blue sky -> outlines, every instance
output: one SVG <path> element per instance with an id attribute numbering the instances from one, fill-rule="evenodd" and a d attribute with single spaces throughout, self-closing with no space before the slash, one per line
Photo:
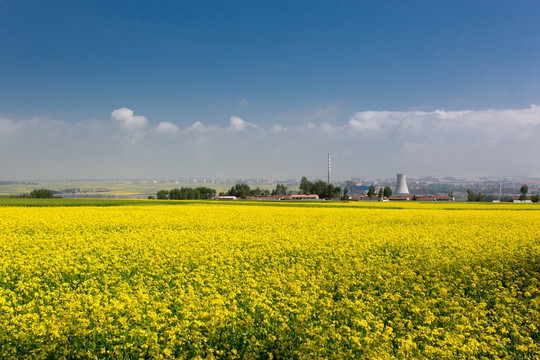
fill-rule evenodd
<path id="1" fill-rule="evenodd" d="M 540 3 L 536 1 L 170 1 L 0 1 L 0 158 L 7 178 L 230 176 L 247 177 L 280 177 L 308 175 L 324 177 L 324 154 L 331 151 L 342 177 L 392 175 L 397 172 L 450 175 L 482 174 L 499 175 L 540 175 L 538 159 L 501 168 L 500 163 L 513 161 L 523 149 L 536 150 L 532 137 L 540 137 L 538 110 L 530 105 L 540 104 Z M 473 150 L 462 137 L 469 129 L 485 147 Z M 64 162 L 48 170 L 38 165 L 47 157 L 64 156 Z M 90 153 L 101 156 L 89 170 L 76 163 Z M 186 140 L 196 141 L 192 126 L 205 131 L 197 146 L 185 147 Z M 16 164 L 23 160 L 36 162 L 33 172 Z M 454 161 L 462 152 L 476 155 L 467 162 Z M 166 164 L 178 157 L 181 170 L 172 171 Z M 223 163 L 242 155 L 242 165 L 227 166 Z M 437 111 L 454 114 L 462 126 L 457 128 L 449 117 Z M 78 136 L 95 140 L 79 148 L 84 141 L 70 143 Z M 384 161 L 395 153 L 408 154 L 397 161 Z M 422 125 L 413 128 L 405 126 L 408 120 Z M 491 156 L 499 150 L 501 158 L 492 162 Z M 166 141 L 154 135 L 168 132 Z M 162 165 L 152 157 L 162 155 Z M 365 122 L 359 127 L 353 124 L 360 119 Z M 41 136 L 31 133 L 39 127 Z"/>

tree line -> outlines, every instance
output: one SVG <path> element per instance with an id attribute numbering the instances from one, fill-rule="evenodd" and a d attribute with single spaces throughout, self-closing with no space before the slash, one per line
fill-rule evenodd
<path id="1" fill-rule="evenodd" d="M 378 193 L 378 197 L 382 199 L 384 196 L 384 198 L 388 198 L 392 195 L 393 191 L 392 190 L 389 186 L 385 186 L 384 188 L 380 188 Z M 375 196 L 376 188 L 372 185 L 371 185 L 368 190 L 367 194 L 369 198 L 373 198 Z"/>
<path id="2" fill-rule="evenodd" d="M 468 201 L 475 201 L 479 202 L 484 201 L 485 195 L 480 192 L 476 193 L 470 189 L 469 188 L 466 190 L 467 194 Z M 527 195 L 528 191 L 528 186 L 525 184 L 520 187 L 520 193 L 519 200 L 524 201 L 528 199 L 529 199 L 529 196 Z M 539 194 L 535 194 L 530 196 L 530 199 L 533 203 L 538 203 L 540 200 L 540 196 Z M 510 200 L 508 201 L 512 201 L 511 197 Z"/>
<path id="3" fill-rule="evenodd" d="M 321 180 L 314 182 L 310 182 L 306 177 L 302 177 L 299 188 L 303 194 L 316 194 L 322 199 L 332 199 L 339 198 L 341 194 L 341 188 L 332 184 L 329 184 Z"/>
<path id="4" fill-rule="evenodd" d="M 39 188 L 41 189 L 35 189 L 33 190 L 29 193 L 25 193 L 18 195 L 12 196 L 10 197 L 19 198 L 61 198 L 61 196 L 55 195 L 55 192 L 51 190 L 43 188 Z"/>
<path id="5" fill-rule="evenodd" d="M 247 184 L 240 183 L 233 186 L 227 191 L 218 193 L 221 196 L 234 196 L 243 199 L 247 198 L 248 196 L 261 197 L 280 195 L 287 195 L 292 193 L 286 185 L 278 183 L 275 188 L 271 190 L 267 189 L 262 189 L 258 187 L 253 189 Z M 165 190 L 158 191 L 157 196 L 158 199 L 172 199 L 176 200 L 195 199 L 210 199 L 216 195 L 216 190 L 204 187 L 198 188 L 188 188 L 174 189 L 169 191 Z M 306 177 L 302 177 L 299 191 L 303 194 L 317 194 L 322 199 L 334 199 L 340 197 L 342 189 L 338 187 L 320 180 L 316 182 L 310 182 Z M 348 189 L 344 190 L 343 199 L 348 200 Z"/>
<path id="6" fill-rule="evenodd" d="M 466 189 L 468 201 L 475 201 L 480 202 L 484 201 L 484 199 L 485 195 L 480 192 L 476 193 L 470 189 Z"/>
<path id="7" fill-rule="evenodd" d="M 527 185 L 525 184 L 521 186 L 520 190 L 521 196 L 520 194 L 519 200 L 521 200 L 523 201 L 528 199 L 528 194 L 527 196 L 528 190 L 529 190 Z M 535 194 L 535 195 L 530 196 L 530 200 L 535 203 L 539 202 L 540 200 L 540 196 L 539 194 Z"/>
<path id="8" fill-rule="evenodd" d="M 156 193 L 157 199 L 163 200 L 165 199 L 174 200 L 185 200 L 212 199 L 212 197 L 216 195 L 216 190 L 206 187 L 188 188 L 190 187 L 183 187 L 180 189 L 176 188 L 171 190 L 161 190 Z"/>
<path id="9" fill-rule="evenodd" d="M 218 195 L 227 196 L 235 196 L 244 199 L 249 196 L 261 197 L 280 195 L 286 195 L 290 193 L 288 187 L 283 184 L 277 183 L 276 188 L 271 191 L 268 189 L 261 189 L 258 187 L 252 190 L 249 185 L 245 184 L 237 184 L 232 187 L 226 192 L 221 193 Z"/>

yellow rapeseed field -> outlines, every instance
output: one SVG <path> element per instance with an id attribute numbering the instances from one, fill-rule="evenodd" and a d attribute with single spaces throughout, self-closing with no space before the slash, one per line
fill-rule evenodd
<path id="1" fill-rule="evenodd" d="M 227 359 L 536 359 L 540 358 L 540 207 L 532 205 L 404 204 L 318 204 L 313 205 L 203 202 L 172 205 L 91 207 L 0 207 L 0 359 L 186 359 L 190 358 Z"/>

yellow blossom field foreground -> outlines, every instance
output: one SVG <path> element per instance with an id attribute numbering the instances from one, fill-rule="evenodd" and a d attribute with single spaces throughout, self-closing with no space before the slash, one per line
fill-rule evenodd
<path id="1" fill-rule="evenodd" d="M 171 202 L 113 206 L 62 206 L 60 201 L 53 207 L 0 206 L 0 359 L 8 359 L 392 359 L 540 359 L 540 206 L 520 204 L 331 204 Z"/>

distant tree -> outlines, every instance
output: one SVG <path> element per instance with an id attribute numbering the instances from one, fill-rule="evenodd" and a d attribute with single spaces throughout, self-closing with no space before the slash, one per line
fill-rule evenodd
<path id="1" fill-rule="evenodd" d="M 484 200 L 485 195 L 480 192 L 479 191 L 476 195 L 476 196 L 475 200 L 479 202 L 485 201 Z"/>
<path id="2" fill-rule="evenodd" d="M 374 186 L 372 185 L 371 185 L 368 190 L 367 194 L 370 199 L 374 196 L 376 190 Z"/>
<path id="3" fill-rule="evenodd" d="M 468 200 L 469 201 L 477 201 L 479 202 L 484 201 L 485 195 L 485 194 L 480 193 L 482 192 L 475 193 L 470 189 L 469 188 L 465 191 L 467 192 Z"/>
<path id="4" fill-rule="evenodd" d="M 319 195 L 320 198 L 329 198 L 332 196 L 329 196 L 327 189 L 327 183 L 324 181 L 320 180 L 310 185 L 308 192 L 308 193 L 315 194 Z"/>
<path id="5" fill-rule="evenodd" d="M 384 195 L 384 191 L 383 188 L 380 188 L 378 195 L 379 199 L 382 199 Z"/>
<path id="6" fill-rule="evenodd" d="M 275 186 L 277 187 L 273 190 L 272 191 L 271 195 L 286 195 L 288 191 L 288 187 L 282 184 L 279 183 Z"/>
<path id="7" fill-rule="evenodd" d="M 527 200 L 528 186 L 525 184 L 521 186 L 520 189 L 521 194 L 519 199 L 523 201 L 523 200 Z"/>
<path id="8" fill-rule="evenodd" d="M 255 189 L 250 189 L 248 193 L 248 196 L 252 196 L 261 197 L 268 196 L 270 193 L 271 192 L 267 189 L 261 189 L 258 187 Z"/>
<path id="9" fill-rule="evenodd" d="M 468 188 L 466 191 L 467 192 L 468 200 L 469 201 L 476 201 L 476 195 L 472 190 Z"/>
<path id="10" fill-rule="evenodd" d="M 159 190 L 156 195 L 157 197 L 157 199 L 163 200 L 168 198 L 169 195 L 169 191 L 165 190 Z"/>
<path id="11" fill-rule="evenodd" d="M 305 194 L 316 194 L 322 199 L 339 199 L 341 192 L 341 188 L 337 187 L 332 184 L 328 184 L 324 181 L 320 180 L 313 183 L 308 181 L 306 177 L 302 177 L 300 188 L 301 192 Z"/>
<path id="12" fill-rule="evenodd" d="M 55 196 L 54 195 L 53 191 L 46 189 L 43 188 L 39 189 L 35 189 L 31 191 L 28 197 L 33 198 L 52 198 Z"/>
<path id="13" fill-rule="evenodd" d="M 392 194 L 392 190 L 389 186 L 385 186 L 383 192 L 383 194 L 385 198 L 389 198 Z"/>
<path id="14" fill-rule="evenodd" d="M 344 201 L 348 201 L 349 199 L 349 193 L 348 188 L 346 188 L 343 190 L 343 194 L 342 199 Z"/>
<path id="15" fill-rule="evenodd" d="M 260 188 L 258 187 L 254 189 L 251 189 L 251 187 L 248 193 L 248 196 L 252 196 L 259 197 L 261 196 L 261 192 L 262 192 Z"/>
<path id="16" fill-rule="evenodd" d="M 250 188 L 249 185 L 245 184 L 237 184 L 231 188 L 226 194 L 226 195 L 231 196 L 235 196 L 244 199 L 248 196 L 250 192 Z"/>
<path id="17" fill-rule="evenodd" d="M 180 197 L 177 199 L 182 200 L 191 200 L 200 199 L 200 195 L 198 191 L 196 189 L 192 188 L 187 188 L 182 187 L 180 190 Z"/>
<path id="18" fill-rule="evenodd" d="M 152 195 L 149 195 L 148 198 L 150 200 L 152 200 L 156 198 Z"/>
<path id="19" fill-rule="evenodd" d="M 328 197 L 330 199 L 340 199 L 341 189 L 342 191 L 341 187 L 337 187 L 332 185 L 333 184 L 329 184 L 327 185 Z"/>
<path id="20" fill-rule="evenodd" d="M 309 193 L 309 189 L 311 184 L 305 176 L 301 178 L 300 184 L 299 188 L 302 193 L 307 194 Z"/>
<path id="21" fill-rule="evenodd" d="M 321 198 L 328 199 L 334 199 L 339 198 L 341 193 L 341 189 L 340 187 L 336 187 L 332 184 L 328 184 L 324 181 L 320 180 L 313 184 L 313 188 L 309 191 L 311 192 L 309 193 L 316 194 Z"/>
<path id="22" fill-rule="evenodd" d="M 211 188 L 203 187 L 191 188 L 187 187 L 183 187 L 180 189 L 176 188 L 169 191 L 163 190 L 158 191 L 156 195 L 157 199 L 164 200 L 162 199 L 179 200 L 186 200 L 207 199 L 211 199 L 216 194 L 216 190 Z"/>
<path id="23" fill-rule="evenodd" d="M 534 203 L 538 203 L 540 200 L 540 195 L 538 194 L 533 195 L 531 197 L 531 201 Z"/>
<path id="24" fill-rule="evenodd" d="M 181 197 L 181 193 L 180 189 L 176 188 L 169 191 L 168 199 L 169 198 L 171 200 L 179 200 Z"/>
<path id="25" fill-rule="evenodd" d="M 195 189 L 199 192 L 199 198 L 202 199 L 211 199 L 216 195 L 216 191 L 217 190 L 206 187 L 199 187 Z"/>

